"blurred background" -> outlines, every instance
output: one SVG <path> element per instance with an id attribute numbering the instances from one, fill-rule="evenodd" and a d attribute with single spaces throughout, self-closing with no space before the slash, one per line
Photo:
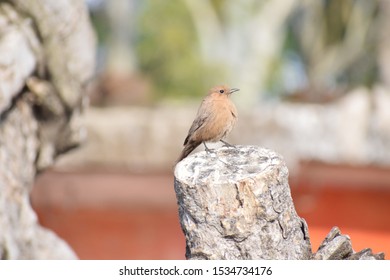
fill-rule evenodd
<path id="1" fill-rule="evenodd" d="M 239 110 L 239 120 L 228 140 L 234 144 L 265 146 L 283 155 L 290 171 L 290 185 L 297 213 L 307 221 L 314 252 L 334 225 L 350 236 L 355 252 L 370 246 L 375 253 L 385 252 L 387 259 L 390 253 L 390 96 L 390 2 L 383 0 L 277 0 L 271 1 L 249 0 L 170 0 L 86 0 L 98 39 L 98 50 L 96 76 L 89 90 L 90 106 L 83 119 L 88 139 L 82 146 L 60 157 L 54 167 L 38 176 L 31 198 L 41 224 L 51 229 L 68 242 L 81 259 L 184 259 L 185 241 L 180 228 L 173 184 L 173 166 L 201 100 L 209 88 L 217 84 L 227 84 L 241 89 L 232 97 Z"/>

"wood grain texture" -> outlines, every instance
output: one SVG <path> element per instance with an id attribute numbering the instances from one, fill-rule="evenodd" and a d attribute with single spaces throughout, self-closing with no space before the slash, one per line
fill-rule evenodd
<path id="1" fill-rule="evenodd" d="M 198 153 L 178 163 L 175 169 L 175 190 L 177 195 L 181 225 L 187 241 L 186 255 L 187 259 L 309 259 L 311 255 L 311 247 L 306 224 L 296 213 L 291 196 L 288 181 L 288 171 L 281 156 L 271 150 L 250 146 L 238 146 L 234 148 L 221 148 L 210 154 L 204 152 Z"/>
<path id="2" fill-rule="evenodd" d="M 233 148 L 224 148 L 217 149 L 212 153 L 200 152 L 192 155 L 177 164 L 175 168 L 175 174 L 174 185 L 177 198 L 180 221 L 186 240 L 186 259 L 227 259 L 231 260 L 252 259 L 331 260 L 352 259 L 356 260 L 379 259 L 384 259 L 384 253 L 373 254 L 369 248 L 356 253 L 352 248 L 352 243 L 348 235 L 342 235 L 338 228 L 334 227 L 322 243 L 316 253 L 312 253 L 308 227 L 305 221 L 297 215 L 292 199 L 288 182 L 288 170 L 282 157 L 274 151 L 254 146 L 237 146 Z"/>

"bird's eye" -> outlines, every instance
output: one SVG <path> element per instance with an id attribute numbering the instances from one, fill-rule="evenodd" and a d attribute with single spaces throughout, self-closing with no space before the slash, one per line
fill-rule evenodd
<path id="1" fill-rule="evenodd" d="M 223 92 L 224 94 L 224 90 L 222 88 L 219 92 L 222 94 Z"/>

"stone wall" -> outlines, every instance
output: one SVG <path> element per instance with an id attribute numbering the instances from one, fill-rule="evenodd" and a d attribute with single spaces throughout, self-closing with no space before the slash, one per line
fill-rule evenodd
<path id="1" fill-rule="evenodd" d="M 313 160 L 329 163 L 355 164 L 360 165 L 372 164 L 385 166 L 390 164 L 390 103 L 390 93 L 382 87 L 377 87 L 372 91 L 362 88 L 354 90 L 341 99 L 332 103 L 317 104 L 282 102 L 278 103 L 262 103 L 254 110 L 249 112 L 239 107 L 239 119 L 228 140 L 234 144 L 247 144 L 264 146 L 277 151 L 285 158 L 290 169 L 300 160 L 308 161 Z M 193 106 L 163 105 L 154 108 L 142 107 L 126 107 L 90 108 L 83 119 L 88 132 L 88 139 L 81 148 L 62 157 L 56 166 L 61 169 L 69 169 L 90 166 L 99 167 L 122 168 L 134 171 L 170 171 L 181 150 L 184 139 L 196 113 L 198 103 Z"/>

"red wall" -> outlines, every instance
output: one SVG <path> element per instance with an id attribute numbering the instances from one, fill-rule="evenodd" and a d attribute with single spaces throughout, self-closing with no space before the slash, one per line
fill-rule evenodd
<path id="1" fill-rule="evenodd" d="M 42 225 L 53 230 L 71 245 L 81 259 L 184 259 L 185 249 L 185 241 L 179 223 L 172 174 L 157 174 L 137 175 L 120 172 L 88 171 L 89 172 L 71 173 L 47 172 L 39 176 L 32 194 L 32 202 Z M 355 252 L 367 247 L 372 248 L 374 252 L 385 252 L 387 260 L 390 253 L 390 170 L 364 167 L 331 166 L 315 163 L 304 163 L 296 176 L 290 178 L 290 184 L 294 201 L 298 214 L 307 221 L 314 252 L 333 226 L 338 226 L 344 234 L 348 234 L 351 238 Z"/>

